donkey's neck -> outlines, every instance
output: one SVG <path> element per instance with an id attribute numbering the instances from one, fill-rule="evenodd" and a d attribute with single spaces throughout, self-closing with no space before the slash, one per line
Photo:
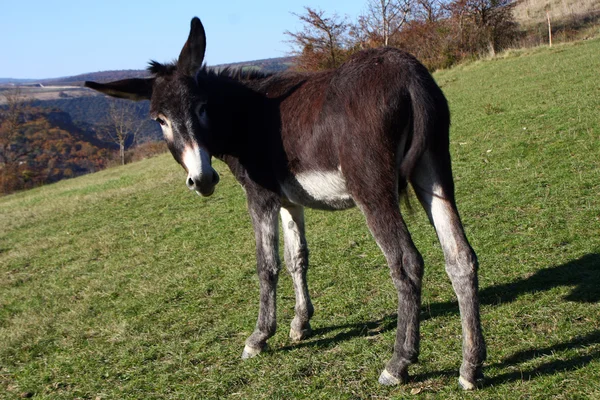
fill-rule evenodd
<path id="1" fill-rule="evenodd" d="M 283 100 L 298 82 L 291 82 L 279 75 L 255 75 L 253 79 L 235 80 L 230 76 L 215 77 L 211 90 L 221 106 L 216 110 L 214 132 L 216 148 L 211 153 L 226 163 L 238 181 L 245 187 L 252 182 L 271 191 L 279 191 L 278 182 L 282 182 L 289 170 L 287 157 L 282 143 L 280 105 Z"/>
<path id="2" fill-rule="evenodd" d="M 213 133 L 215 147 L 213 154 L 240 156 L 250 148 L 256 149 L 257 144 L 265 143 L 278 129 L 279 114 L 277 101 L 269 98 L 265 93 L 257 89 L 256 85 L 260 85 L 261 80 L 268 79 L 267 74 L 262 78 L 257 78 L 250 80 L 236 80 L 227 75 L 223 76 L 213 75 L 211 79 L 202 82 L 203 88 L 208 88 L 209 98 L 209 119 Z M 216 104 L 212 109 L 211 104 Z"/>

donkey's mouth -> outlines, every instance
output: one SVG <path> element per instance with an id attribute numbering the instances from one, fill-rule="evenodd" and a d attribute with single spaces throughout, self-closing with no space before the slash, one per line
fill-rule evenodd
<path id="1" fill-rule="evenodd" d="M 215 190 L 215 186 L 213 186 L 207 190 L 196 190 L 196 191 L 199 195 L 203 197 L 207 197 L 211 196 L 214 192 Z"/>
<path id="2" fill-rule="evenodd" d="M 216 185 L 219 183 L 220 179 L 219 174 L 215 171 L 213 171 L 212 177 L 210 183 L 203 185 L 194 185 L 194 187 L 190 187 L 190 189 L 192 189 L 196 191 L 200 196 L 207 197 L 211 196 L 214 193 Z"/>

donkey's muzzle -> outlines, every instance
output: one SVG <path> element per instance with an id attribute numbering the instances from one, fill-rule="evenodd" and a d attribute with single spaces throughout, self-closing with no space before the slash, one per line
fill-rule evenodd
<path id="1" fill-rule="evenodd" d="M 189 174 L 186 180 L 186 184 L 189 189 L 195 191 L 202 196 L 207 197 L 213 194 L 215 189 L 216 184 L 220 181 L 220 177 L 216 171 L 212 170 L 212 171 L 204 175 L 200 178 L 193 177 Z"/>

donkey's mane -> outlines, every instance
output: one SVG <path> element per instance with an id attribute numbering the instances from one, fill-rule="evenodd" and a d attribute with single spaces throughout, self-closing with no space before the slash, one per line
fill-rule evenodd
<path id="1" fill-rule="evenodd" d="M 160 63 L 156 61 L 151 60 L 147 69 L 152 75 L 159 76 L 164 76 L 173 75 L 177 69 L 176 63 L 174 62 L 166 64 Z"/>
<path id="2" fill-rule="evenodd" d="M 209 68 L 204 65 L 200 73 L 204 73 L 208 76 L 215 75 L 213 76 L 224 77 L 236 80 L 252 80 L 261 79 L 269 77 L 273 75 L 273 73 L 263 72 L 259 70 L 253 69 L 248 69 L 244 70 L 243 67 L 226 67 L 219 69 L 213 67 Z"/>
<path id="3" fill-rule="evenodd" d="M 242 81 L 262 79 L 272 76 L 273 73 L 264 72 L 254 69 L 247 69 L 245 70 L 241 67 L 225 67 L 223 68 L 209 67 L 204 64 L 198 72 L 199 77 L 200 76 L 211 78 L 226 78 L 238 81 Z M 151 60 L 147 69 L 152 75 L 159 76 L 166 76 L 173 75 L 177 70 L 177 66 L 176 62 L 164 64 Z"/>

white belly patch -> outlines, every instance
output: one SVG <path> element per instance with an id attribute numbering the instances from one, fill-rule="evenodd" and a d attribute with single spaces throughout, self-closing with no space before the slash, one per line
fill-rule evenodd
<path id="1" fill-rule="evenodd" d="M 333 209 L 342 209 L 354 206 L 354 202 L 347 190 L 346 182 L 340 170 L 335 171 L 314 171 L 301 173 L 287 179 L 283 186 L 283 193 L 290 202 L 314 208 Z"/>

